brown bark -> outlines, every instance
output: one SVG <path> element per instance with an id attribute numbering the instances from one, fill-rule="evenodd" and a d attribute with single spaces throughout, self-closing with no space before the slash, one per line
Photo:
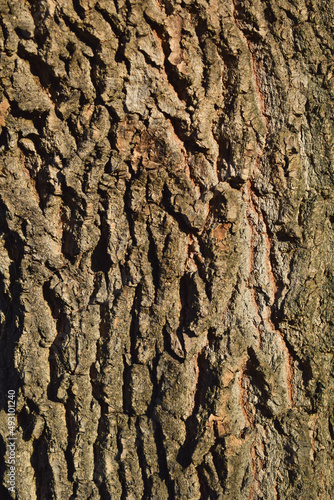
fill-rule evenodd
<path id="1" fill-rule="evenodd" d="M 3 492 L 8 492 L 8 390 L 16 390 L 16 485 L 11 497 L 24 500 L 55 499 L 323 499 L 333 498 L 333 285 L 334 281 L 333 236 L 334 208 L 333 183 L 333 2 L 316 0 L 195 1 L 75 0 L 8 0 L 1 3 L 1 77 L 0 100 L 1 152 L 0 188 L 1 356 L 1 441 Z"/>

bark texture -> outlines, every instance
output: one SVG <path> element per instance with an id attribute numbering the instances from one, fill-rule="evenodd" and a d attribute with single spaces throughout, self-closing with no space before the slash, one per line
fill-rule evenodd
<path id="1" fill-rule="evenodd" d="M 1 79 L 0 102 L 1 148 L 0 192 L 1 350 L 1 453 L 6 461 L 7 390 L 17 390 L 17 455 L 16 500 L 71 499 L 227 499 L 334 499 L 333 331 L 334 257 L 333 0 L 1 0 Z M 3 488 L 7 488 L 3 461 Z"/>

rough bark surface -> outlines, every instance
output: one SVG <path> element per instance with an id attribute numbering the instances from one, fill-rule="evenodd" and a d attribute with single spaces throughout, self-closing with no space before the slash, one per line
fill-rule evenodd
<path id="1" fill-rule="evenodd" d="M 17 457 L 16 498 L 21 500 L 50 499 L 304 499 L 334 499 L 333 333 L 334 251 L 333 2 L 329 0 L 143 0 L 1 0 L 1 86 L 0 93 L 1 161 L 0 179 L 1 363 L 1 471 L 6 489 L 7 390 L 17 390 Z"/>

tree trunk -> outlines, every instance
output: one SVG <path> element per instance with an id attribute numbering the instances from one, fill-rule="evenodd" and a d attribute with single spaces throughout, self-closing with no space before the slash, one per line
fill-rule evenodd
<path id="1" fill-rule="evenodd" d="M 334 499 L 333 328 L 334 241 L 333 2 L 329 0 L 143 0 L 2 0 L 0 113 L 2 162 L 0 171 L 1 213 L 1 419 L 2 491 L 19 500 L 72 499 L 229 499 Z M 15 443 L 15 481 L 10 466 L 11 444 Z"/>

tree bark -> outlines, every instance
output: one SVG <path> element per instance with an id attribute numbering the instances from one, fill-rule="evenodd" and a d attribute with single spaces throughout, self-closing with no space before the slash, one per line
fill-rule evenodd
<path id="1" fill-rule="evenodd" d="M 334 499 L 333 328 L 334 241 L 333 2 L 329 0 L 143 0 L 1 0 L 1 77 L 0 100 L 1 147 L 0 193 L 1 351 L 1 441 L 3 492 L 17 499 L 190 499 Z M 14 491 L 8 481 L 10 391 L 15 391 L 16 458 Z"/>

